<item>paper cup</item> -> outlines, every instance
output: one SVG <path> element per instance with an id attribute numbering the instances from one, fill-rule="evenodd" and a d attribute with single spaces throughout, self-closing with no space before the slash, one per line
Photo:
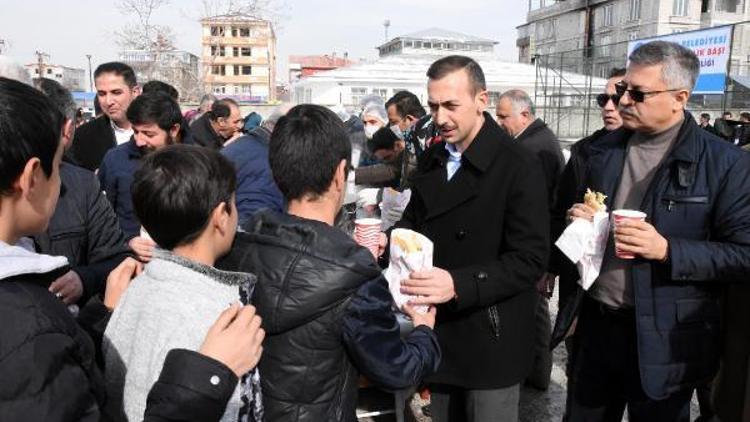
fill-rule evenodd
<path id="1" fill-rule="evenodd" d="M 382 222 L 380 219 L 368 218 L 363 218 L 355 220 L 354 238 L 357 243 L 369 249 L 375 258 L 377 258 L 380 236 L 380 231 Z"/>
<path id="2" fill-rule="evenodd" d="M 645 221 L 647 215 L 641 211 L 624 209 L 612 211 L 614 225 L 615 229 L 621 221 Z M 617 242 L 615 242 L 615 253 L 617 258 L 630 260 L 635 258 L 634 254 L 627 252 L 621 251 L 617 245 Z"/>

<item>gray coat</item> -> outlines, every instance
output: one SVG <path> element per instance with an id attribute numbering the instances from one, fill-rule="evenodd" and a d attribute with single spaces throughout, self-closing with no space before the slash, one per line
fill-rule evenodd
<path id="1" fill-rule="evenodd" d="M 153 260 L 145 266 L 143 273 L 134 280 L 122 297 L 105 330 L 103 345 L 107 377 L 108 408 L 107 413 L 121 420 L 137 421 L 146 409 L 146 400 L 150 387 L 157 381 L 168 352 L 173 349 L 198 350 L 210 327 L 222 311 L 241 298 L 241 288 L 254 285 L 254 275 L 220 271 L 159 250 Z M 241 406 L 240 389 L 237 387 L 226 408 L 222 422 L 237 421 Z"/>

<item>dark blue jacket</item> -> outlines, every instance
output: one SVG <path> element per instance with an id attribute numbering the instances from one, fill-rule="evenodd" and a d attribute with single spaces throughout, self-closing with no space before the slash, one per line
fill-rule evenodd
<path id="1" fill-rule="evenodd" d="M 435 333 L 427 327 L 419 326 L 402 340 L 399 325 L 392 309 L 393 301 L 386 282 L 371 253 L 357 244 L 345 232 L 321 222 L 270 212 L 259 212 L 244 227 L 247 233 L 238 233 L 231 252 L 216 267 L 234 271 L 251 272 L 257 275 L 258 281 L 252 300 L 262 318 L 266 335 L 260 369 L 266 421 L 356 421 L 358 373 L 362 373 L 374 384 L 387 389 L 400 389 L 419 384 L 422 379 L 435 371 L 441 357 Z"/>
<path id="2" fill-rule="evenodd" d="M 285 207 L 283 197 L 274 181 L 268 159 L 268 145 L 270 134 L 265 128 L 255 128 L 248 134 L 237 139 L 222 149 L 221 153 L 236 165 L 237 179 L 236 202 L 239 214 L 239 220 L 240 226 L 250 217 L 261 209 L 267 209 L 277 212 L 283 212 Z"/>
<path id="3" fill-rule="evenodd" d="M 633 261 L 632 271 L 640 372 L 643 390 L 651 399 L 662 399 L 675 392 L 688 390 L 712 380 L 718 368 L 721 340 L 719 297 L 727 281 L 747 281 L 750 270 L 750 155 L 698 127 L 693 118 L 686 113 L 676 144 L 656 173 L 640 207 L 648 216 L 647 220 L 669 241 L 668 261 L 664 264 L 639 258 Z M 607 205 L 611 209 L 611 202 L 616 196 L 625 159 L 627 142 L 632 132 L 620 129 L 592 143 L 589 148 L 590 156 L 585 182 L 587 187 L 608 195 Z M 561 314 L 560 319 L 570 322 L 577 306 L 571 302 Z M 568 330 L 559 321 L 555 331 Z"/>
<path id="4" fill-rule="evenodd" d="M 107 152 L 99 168 L 98 177 L 102 188 L 110 202 L 116 214 L 125 237 L 129 239 L 139 235 L 141 225 L 134 211 L 131 194 L 131 187 L 135 172 L 139 166 L 144 153 L 138 148 L 133 138 L 131 140 L 112 149 Z"/>

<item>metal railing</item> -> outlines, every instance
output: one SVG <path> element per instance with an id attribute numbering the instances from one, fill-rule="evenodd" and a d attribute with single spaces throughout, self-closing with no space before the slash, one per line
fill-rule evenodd
<path id="1" fill-rule="evenodd" d="M 580 139 L 602 127 L 599 108 L 594 98 L 601 92 L 601 82 L 598 78 L 606 79 L 613 68 L 625 68 L 628 41 L 549 54 L 537 54 L 532 57 L 536 68 L 535 95 L 538 116 L 562 139 Z M 724 94 L 692 95 L 689 101 L 689 109 L 696 117 L 702 113 L 709 113 L 713 119 L 720 116 L 725 111 L 730 111 L 736 119 L 741 111 L 750 111 L 750 44 L 746 41 L 743 45 L 743 38 L 750 39 L 750 22 L 734 24 L 732 47 L 728 68 Z M 586 87 L 573 89 L 571 84 L 566 85 L 565 73 L 583 74 L 587 79 Z"/>

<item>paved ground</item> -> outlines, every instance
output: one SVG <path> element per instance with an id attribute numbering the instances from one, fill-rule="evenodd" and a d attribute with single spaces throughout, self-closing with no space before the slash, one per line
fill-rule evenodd
<path id="1" fill-rule="evenodd" d="M 554 363 L 551 384 L 548 390 L 543 392 L 530 388 L 523 388 L 519 413 L 521 422 L 556 422 L 560 421 L 564 412 L 567 379 L 564 370 L 566 355 L 565 349 L 562 345 L 553 352 Z M 363 399 L 373 401 L 373 407 L 380 409 L 391 408 L 392 396 L 373 392 L 365 392 Z M 431 422 L 430 418 L 424 416 L 421 412 L 421 408 L 425 403 L 416 394 L 411 404 L 412 411 L 407 421 Z M 393 415 L 386 415 L 378 417 L 359 419 L 363 422 L 389 422 L 397 420 Z M 551 313 L 553 322 L 557 312 L 557 296 L 550 300 Z M 696 418 L 698 414 L 697 403 L 694 398 L 691 408 L 692 417 Z M 627 416 L 622 421 L 627 422 Z"/>

